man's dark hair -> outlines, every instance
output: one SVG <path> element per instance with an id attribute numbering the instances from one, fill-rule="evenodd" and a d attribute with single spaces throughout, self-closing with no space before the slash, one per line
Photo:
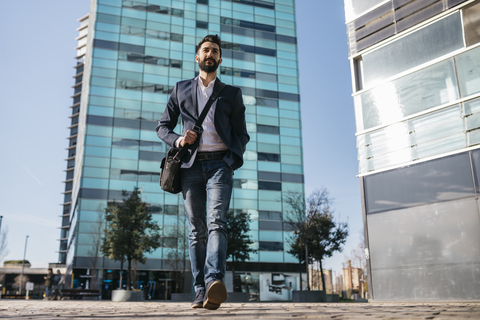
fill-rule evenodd
<path id="1" fill-rule="evenodd" d="M 48 271 L 52 271 L 53 273 L 53 269 L 52 268 L 48 268 Z"/>
<path id="2" fill-rule="evenodd" d="M 219 47 L 220 57 L 221 59 L 222 53 L 221 44 L 221 40 L 219 36 L 217 34 L 215 35 L 208 35 L 203 38 L 199 43 L 197 47 L 197 53 L 198 55 L 198 51 L 201 47 L 203 43 L 208 42 L 214 43 L 218 45 Z"/>

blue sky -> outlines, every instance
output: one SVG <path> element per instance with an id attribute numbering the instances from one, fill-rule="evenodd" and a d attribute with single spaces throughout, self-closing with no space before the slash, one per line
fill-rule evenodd
<path id="1" fill-rule="evenodd" d="M 45 267 L 48 262 L 58 261 L 58 244 L 63 185 L 68 131 L 73 80 L 78 19 L 89 11 L 90 0 L 51 0 L 47 1 L 25 0 L 21 1 L 6 1 L 0 13 L 0 85 L 0 213 L 3 217 L 2 228 L 7 226 L 9 230 L 8 243 L 9 254 L 5 259 L 22 259 L 25 240 L 25 236 L 29 235 L 27 257 L 35 267 Z M 324 267 L 339 271 L 345 255 L 359 243 L 363 227 L 355 145 L 355 127 L 343 1 L 296 0 L 304 152 L 305 186 L 307 195 L 317 188 L 326 187 L 335 201 L 336 215 L 342 220 L 349 219 L 350 235 L 344 251 L 325 261 Z"/>

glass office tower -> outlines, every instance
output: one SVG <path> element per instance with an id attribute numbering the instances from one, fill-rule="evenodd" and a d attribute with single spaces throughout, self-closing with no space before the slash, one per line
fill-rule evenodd
<path id="1" fill-rule="evenodd" d="M 480 191 L 480 0 L 345 0 L 347 30 L 349 42 L 353 92 L 357 130 L 356 134 L 368 263 L 370 297 L 376 300 L 462 300 L 480 298 L 480 215 L 478 198 Z"/>
<path id="2" fill-rule="evenodd" d="M 287 253 L 291 231 L 284 226 L 283 218 L 289 209 L 282 200 L 283 192 L 292 191 L 304 194 L 304 186 L 295 12 L 294 0 L 92 0 L 89 14 L 80 19 L 77 60 L 71 122 L 60 247 L 60 261 L 66 263 L 73 287 L 86 287 L 91 269 L 98 269 L 97 288 L 117 288 L 120 264 L 103 257 L 95 258 L 95 241 L 101 233 L 99 221 L 108 200 L 121 200 L 121 190 L 131 191 L 137 186 L 163 232 L 163 246 L 150 255 L 145 265 L 138 264 L 139 276 L 136 286 L 153 282 L 156 286 L 165 285 L 167 294 L 174 292 L 175 270 L 167 253 L 177 250 L 176 240 L 168 233 L 179 224 L 184 227 L 182 196 L 162 192 L 158 184 L 160 163 L 168 148 L 156 135 L 155 128 L 176 82 L 194 77 L 199 73 L 195 61 L 196 45 L 206 34 L 219 34 L 222 40 L 223 60 L 218 76 L 224 82 L 241 88 L 246 108 L 247 126 L 252 141 L 246 147 L 244 167 L 234 172 L 234 189 L 230 210 L 248 212 L 252 218 L 251 231 L 255 252 L 246 263 L 236 266 L 235 282 L 228 270 L 226 281 L 229 291 L 247 290 L 263 300 L 289 299 L 289 290 L 281 289 L 288 282 L 298 287 L 298 261 Z"/>

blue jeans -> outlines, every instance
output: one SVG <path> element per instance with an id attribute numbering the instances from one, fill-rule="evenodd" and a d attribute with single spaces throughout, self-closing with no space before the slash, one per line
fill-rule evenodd
<path id="1" fill-rule="evenodd" d="M 52 287 L 47 287 L 49 286 L 45 287 L 45 294 L 46 298 L 49 298 L 51 296 L 52 292 Z"/>
<path id="2" fill-rule="evenodd" d="M 195 291 L 205 289 L 205 283 L 215 280 L 222 280 L 225 274 L 227 245 L 227 229 L 226 218 L 229 207 L 233 185 L 233 170 L 221 159 L 219 160 L 195 161 L 191 168 L 181 170 L 181 181 L 186 215 L 189 227 L 189 250 Z"/>

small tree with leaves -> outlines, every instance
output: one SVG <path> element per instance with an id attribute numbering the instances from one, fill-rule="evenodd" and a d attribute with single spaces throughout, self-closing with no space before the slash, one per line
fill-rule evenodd
<path id="1" fill-rule="evenodd" d="M 232 259 L 232 271 L 233 279 L 235 279 L 235 267 L 237 262 L 243 262 L 249 260 L 250 253 L 257 251 L 250 246 L 255 242 L 250 237 L 249 233 L 250 229 L 250 221 L 251 223 L 250 215 L 244 211 L 235 212 L 234 210 L 229 210 L 227 213 L 227 259 L 231 257 Z"/>
<path id="2" fill-rule="evenodd" d="M 122 193 L 123 201 L 109 201 L 105 213 L 105 220 L 107 225 L 101 249 L 103 255 L 107 256 L 114 261 L 123 261 L 125 258 L 128 264 L 127 283 L 127 290 L 130 290 L 131 284 L 131 272 L 133 259 L 141 263 L 145 263 L 147 259 L 145 253 L 150 253 L 160 246 L 160 228 L 152 219 L 152 215 L 149 211 L 146 203 L 142 201 L 139 189 L 135 187 L 133 192 L 129 193 L 123 189 Z"/>

